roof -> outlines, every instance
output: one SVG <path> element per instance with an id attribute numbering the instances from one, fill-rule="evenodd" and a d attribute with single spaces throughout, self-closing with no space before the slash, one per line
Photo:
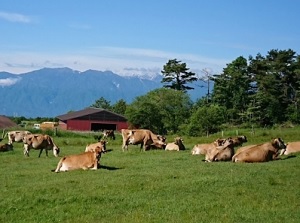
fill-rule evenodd
<path id="1" fill-rule="evenodd" d="M 107 112 L 124 119 L 127 119 L 124 116 L 117 114 L 105 109 L 90 107 L 87 108 L 82 110 L 81 110 L 73 112 L 68 113 L 63 115 L 57 116 L 58 119 L 62 121 L 64 121 L 77 118 L 84 116 L 93 114 L 103 112 Z"/>
<path id="2" fill-rule="evenodd" d="M 17 126 L 17 124 L 8 118 L 8 117 L 0 115 L 0 129 L 8 128 Z"/>

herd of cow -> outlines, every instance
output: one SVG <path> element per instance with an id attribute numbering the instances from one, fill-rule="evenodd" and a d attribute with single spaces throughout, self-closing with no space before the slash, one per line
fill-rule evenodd
<path id="1" fill-rule="evenodd" d="M 191 155 L 204 155 L 206 162 L 226 161 L 239 162 L 265 162 L 278 159 L 280 155 L 287 155 L 293 153 L 300 152 L 300 142 L 292 142 L 285 144 L 281 138 L 276 138 L 268 142 L 262 144 L 242 146 L 247 140 L 247 136 L 238 136 L 222 139 L 220 138 L 211 143 L 203 144 L 196 144 L 191 151 Z M 98 142 L 87 145 L 84 152 L 80 154 L 71 155 L 61 158 L 54 172 L 67 171 L 77 169 L 99 169 L 101 154 L 106 152 L 106 143 L 109 138 L 115 140 L 114 130 L 105 130 L 102 137 L 97 137 Z M 177 151 L 186 150 L 181 137 L 176 137 L 173 142 L 167 143 L 164 136 L 155 134 L 151 131 L 146 129 L 122 129 L 121 133 L 123 141 L 122 146 L 122 151 L 127 151 L 129 145 L 138 145 L 145 151 L 152 149 L 160 149 Z M 13 150 L 13 142 L 23 142 L 24 146 L 24 155 L 29 156 L 30 149 L 39 150 L 39 157 L 41 156 L 43 149 L 48 157 L 48 150 L 52 150 L 54 155 L 59 157 L 60 149 L 54 142 L 53 138 L 45 134 L 33 134 L 28 131 L 11 131 L 2 136 L 3 140 L 7 135 L 8 143 L 0 144 L 0 152 Z"/>

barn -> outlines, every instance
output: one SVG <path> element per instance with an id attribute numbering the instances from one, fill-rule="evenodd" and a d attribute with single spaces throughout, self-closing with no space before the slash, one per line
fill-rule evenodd
<path id="1" fill-rule="evenodd" d="M 105 129 L 108 130 L 114 130 L 119 131 L 123 128 L 128 128 L 127 120 L 124 116 L 117 114 L 107 110 L 92 107 L 88 107 L 88 108 L 78 111 L 68 113 L 63 115 L 57 116 L 59 120 L 59 127 L 66 130 L 85 131 L 100 131 Z"/>

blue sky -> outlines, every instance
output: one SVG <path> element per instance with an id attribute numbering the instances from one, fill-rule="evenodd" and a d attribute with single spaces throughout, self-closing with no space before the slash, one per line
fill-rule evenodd
<path id="1" fill-rule="evenodd" d="M 192 0 L 150 0 L 146 1 L 138 0 L 55 0 L 51 1 L 31 0 L 0 0 L 0 71 L 6 71 L 18 74 L 46 67 L 69 67 L 75 70 L 84 71 L 90 69 L 105 71 L 109 70 L 122 75 L 159 73 L 168 60 L 175 58 L 186 63 L 189 68 L 201 76 L 201 70 L 206 69 L 213 73 L 220 73 L 225 66 L 241 55 L 246 58 L 259 54 L 266 55 L 269 50 L 274 49 L 284 50 L 291 49 L 300 54 L 300 32 L 299 25 L 300 1 L 296 0 Z"/>

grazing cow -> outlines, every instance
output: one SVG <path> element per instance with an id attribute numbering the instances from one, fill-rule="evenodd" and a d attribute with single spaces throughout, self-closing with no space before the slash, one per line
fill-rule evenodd
<path id="1" fill-rule="evenodd" d="M 13 144 L 13 142 L 22 142 L 24 136 L 31 134 L 31 132 L 27 131 L 18 130 L 16 131 L 10 131 L 5 134 L 3 138 L 5 138 L 7 134 L 8 138 L 8 144 Z"/>
<path id="2" fill-rule="evenodd" d="M 99 163 L 101 156 L 102 153 L 105 153 L 104 148 L 102 147 L 97 146 L 93 151 L 90 151 L 75 155 L 66 156 L 60 159 L 60 160 L 55 171 L 57 173 L 63 171 L 67 171 L 79 169 L 83 169 L 85 170 L 90 169 L 95 170 L 99 168 L 97 167 L 101 165 Z"/>
<path id="3" fill-rule="evenodd" d="M 278 159 L 279 151 L 279 150 L 287 148 L 285 144 L 281 138 L 276 138 L 269 142 L 251 147 L 244 150 L 236 154 L 232 157 L 232 161 L 235 162 L 265 162 L 273 160 Z"/>
<path id="4" fill-rule="evenodd" d="M 99 147 L 103 148 L 103 151 L 106 151 L 106 146 L 107 142 L 105 140 L 101 140 L 97 143 L 90 144 L 86 146 L 85 152 L 91 151 L 95 151 L 96 148 Z"/>
<path id="5" fill-rule="evenodd" d="M 227 140 L 225 139 L 218 139 L 213 142 L 214 143 L 197 144 L 193 147 L 192 152 L 191 150 L 192 155 L 206 155 L 208 150 L 212 149 L 218 146 L 220 146 Z"/>
<path id="6" fill-rule="evenodd" d="M 185 150 L 185 147 L 183 143 L 183 139 L 181 137 L 177 137 L 173 140 L 175 140 L 174 142 L 170 143 L 167 144 L 165 150 L 166 150 L 173 151 L 171 150 L 176 151 Z"/>
<path id="7" fill-rule="evenodd" d="M 155 134 L 150 131 L 151 130 L 143 129 L 135 129 L 131 130 L 127 129 L 122 129 L 121 132 L 123 140 L 122 149 L 123 151 L 128 150 L 128 145 L 132 144 L 133 145 L 137 145 L 141 144 L 141 150 L 144 146 L 144 151 L 149 150 L 152 144 L 164 146 L 162 145 L 165 145 L 165 142 L 161 141 L 159 137 Z"/>
<path id="8" fill-rule="evenodd" d="M 286 146 L 286 149 L 282 149 L 280 153 L 280 155 L 288 155 L 294 153 L 300 152 L 300 142 L 298 141 L 294 142 L 288 142 Z"/>
<path id="9" fill-rule="evenodd" d="M 105 139 L 109 138 L 113 140 L 115 140 L 115 137 L 114 130 L 104 130 L 103 135 L 103 139 Z"/>
<path id="10" fill-rule="evenodd" d="M 225 161 L 229 161 L 231 160 L 233 155 L 234 155 L 234 143 L 232 139 L 231 138 L 227 138 L 223 144 L 223 145 L 210 148 L 207 152 L 205 156 L 205 160 L 206 162 Z"/>
<path id="11" fill-rule="evenodd" d="M 13 149 L 13 145 L 11 144 L 5 143 L 7 144 L 1 144 L 0 147 L 0 152 L 12 151 Z"/>
<path id="12" fill-rule="evenodd" d="M 60 150 L 56 145 L 53 140 L 53 138 L 48 135 L 38 134 L 29 134 L 23 138 L 24 148 L 24 154 L 25 156 L 29 156 L 29 153 L 30 149 L 40 150 L 38 158 L 39 157 L 40 157 L 43 150 L 44 148 L 47 156 L 48 156 L 48 150 L 53 150 L 53 153 L 56 158 L 59 154 Z"/>

